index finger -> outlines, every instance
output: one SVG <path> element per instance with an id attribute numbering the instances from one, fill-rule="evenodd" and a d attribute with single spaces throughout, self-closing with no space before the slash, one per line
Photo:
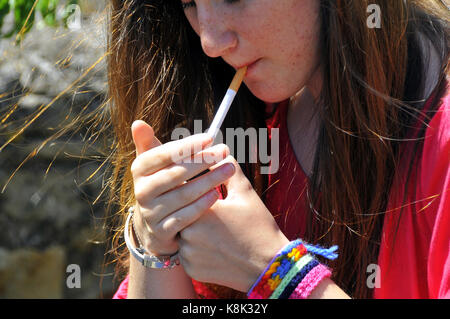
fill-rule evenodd
<path id="1" fill-rule="evenodd" d="M 133 162 L 132 167 L 133 174 L 136 176 L 141 176 L 150 175 L 168 166 L 178 162 L 203 150 L 210 145 L 213 141 L 212 137 L 205 133 L 193 135 L 180 140 L 172 141 L 149 150 L 143 153 Z"/>

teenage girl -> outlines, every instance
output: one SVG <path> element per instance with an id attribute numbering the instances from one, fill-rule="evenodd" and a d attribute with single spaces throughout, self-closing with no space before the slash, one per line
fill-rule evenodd
<path id="1" fill-rule="evenodd" d="M 316 266 L 323 265 L 324 275 L 301 296 L 311 298 L 450 298 L 450 98 L 448 94 L 449 11 L 442 1 L 434 0 L 376 1 L 280 0 L 111 0 L 109 66 L 110 93 L 113 103 L 111 117 L 115 132 L 114 173 L 109 185 L 120 210 L 115 245 L 118 269 L 125 277 L 116 294 L 116 298 L 241 298 L 257 296 L 251 293 L 274 263 L 274 257 L 295 240 L 326 248 L 337 246 L 337 258 L 330 260 L 315 255 Z M 261 163 L 237 163 L 232 151 L 224 143 L 210 147 L 212 140 L 205 134 L 198 134 L 176 141 L 170 141 L 174 128 L 185 127 L 193 132 L 194 120 L 202 120 L 204 129 L 208 126 L 236 70 L 248 66 L 247 74 L 222 128 L 278 128 L 279 157 L 279 169 L 271 174 L 261 174 Z M 156 269 L 142 266 L 123 244 L 123 231 L 130 233 L 132 247 L 142 246 L 147 254 L 160 257 L 177 255 L 181 264 L 170 269 Z M 215 162 L 182 163 L 173 161 L 174 155 L 185 149 L 196 149 L 225 158 Z M 134 209 L 129 229 L 124 229 L 129 207 Z M 283 293 L 285 297 L 295 298 L 299 295 Z"/>

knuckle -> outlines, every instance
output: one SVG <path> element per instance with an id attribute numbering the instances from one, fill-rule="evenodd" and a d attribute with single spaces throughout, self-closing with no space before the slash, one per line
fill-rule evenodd
<path id="1" fill-rule="evenodd" d="M 176 234 L 180 227 L 183 223 L 183 218 L 180 216 L 175 216 L 171 218 L 166 222 L 162 225 L 162 231 L 168 234 Z"/>
<path id="2" fill-rule="evenodd" d="M 158 224 L 152 228 L 154 236 L 159 239 L 159 240 L 164 241 L 168 240 L 169 238 L 168 234 L 164 227 L 164 225 Z"/>
<path id="3" fill-rule="evenodd" d="M 152 231 L 152 232 L 156 232 L 155 231 L 156 215 L 153 210 L 147 210 L 141 215 L 148 226 Z"/>
<path id="4" fill-rule="evenodd" d="M 181 187 L 178 192 L 177 196 L 183 203 L 190 202 L 192 198 L 192 192 L 189 188 L 191 187 Z"/>
<path id="5" fill-rule="evenodd" d="M 134 194 L 137 201 L 146 205 L 152 200 L 153 200 L 154 194 L 157 189 L 158 185 L 155 185 L 155 181 L 150 176 L 138 181 L 135 181 L 134 186 Z"/>
<path id="6" fill-rule="evenodd" d="M 176 165 L 168 170 L 167 172 L 167 176 L 170 180 L 174 180 L 176 181 L 178 180 L 185 174 L 186 170 L 184 167 Z"/>
<path id="7" fill-rule="evenodd" d="M 146 189 L 143 187 L 135 187 L 134 192 L 135 198 L 139 203 L 143 203 L 148 197 L 148 193 Z"/>
<path id="8" fill-rule="evenodd" d="M 136 177 L 138 173 L 138 163 L 136 159 L 131 163 L 130 170 L 130 171 L 133 177 Z"/>
<path id="9" fill-rule="evenodd" d="M 171 189 L 180 183 L 180 177 L 181 173 L 179 168 L 172 167 L 170 168 L 166 168 L 161 170 L 154 175 L 151 181 L 152 186 L 156 194 L 163 194 L 166 190 Z"/>
<path id="10" fill-rule="evenodd" d="M 161 164 L 166 162 L 166 154 L 165 154 L 161 152 L 160 153 L 160 149 L 156 149 L 155 147 L 153 154 L 152 153 L 152 158 L 148 160 L 156 164 Z"/>

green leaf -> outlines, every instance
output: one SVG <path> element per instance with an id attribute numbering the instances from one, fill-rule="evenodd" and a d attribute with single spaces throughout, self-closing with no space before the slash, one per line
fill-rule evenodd
<path id="1" fill-rule="evenodd" d="M 50 26 L 55 26 L 57 25 L 56 16 L 56 11 L 59 0 L 39 0 L 39 4 L 38 2 L 37 8 L 42 15 L 43 18 L 45 23 Z"/>
<path id="2" fill-rule="evenodd" d="M 18 39 L 19 42 L 23 37 L 33 26 L 35 19 L 35 12 L 37 11 L 41 13 L 45 24 L 55 27 L 61 24 L 67 27 L 67 20 L 71 13 L 65 10 L 65 14 L 57 21 L 57 10 L 60 0 L 37 0 L 35 9 L 30 15 L 30 11 L 33 7 L 36 0 L 0 0 L 0 30 L 1 30 L 5 16 L 12 12 L 14 17 L 14 27 L 6 34 L 0 34 L 0 38 L 8 38 L 22 31 Z M 73 4 L 77 4 L 80 0 L 68 0 L 64 2 L 66 7 L 66 8 Z"/>
<path id="3" fill-rule="evenodd" d="M 35 10 L 30 14 L 30 12 L 33 7 L 35 0 L 15 0 L 14 3 L 15 30 L 16 34 L 23 30 L 23 34 L 27 33 L 33 25 L 35 16 Z M 29 15 L 31 16 L 28 18 Z"/>
<path id="4" fill-rule="evenodd" d="M 3 25 L 3 22 L 4 18 L 10 11 L 10 7 L 9 0 L 0 0 L 0 31 Z"/>

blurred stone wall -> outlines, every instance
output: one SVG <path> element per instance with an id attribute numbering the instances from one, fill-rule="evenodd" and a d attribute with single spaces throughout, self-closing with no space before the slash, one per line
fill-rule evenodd
<path id="1" fill-rule="evenodd" d="M 107 86 L 105 59 L 101 61 L 84 76 L 79 78 L 105 55 L 105 43 L 106 18 L 105 1 L 82 0 L 79 19 L 73 22 L 70 29 L 60 28 L 54 29 L 43 26 L 39 19 L 32 30 L 19 45 L 14 45 L 13 39 L 0 39 L 0 148 L 37 113 L 50 105 L 25 131 L 0 151 L 0 240 L 0 298 L 110 298 L 115 288 L 112 279 L 112 267 L 103 268 L 107 236 L 103 226 L 104 204 L 102 200 L 94 202 L 101 190 L 105 176 L 101 165 L 104 146 L 94 143 L 86 150 L 89 122 L 77 127 L 80 131 L 73 133 L 67 132 L 55 141 L 47 144 L 21 166 L 26 157 L 47 139 L 80 115 L 95 111 L 105 102 Z M 80 272 L 79 288 L 73 285 L 75 275 L 70 265 L 79 266 Z M 86 159 L 80 158 L 83 153 L 91 158 Z M 86 181 L 97 170 L 97 174 Z"/>

